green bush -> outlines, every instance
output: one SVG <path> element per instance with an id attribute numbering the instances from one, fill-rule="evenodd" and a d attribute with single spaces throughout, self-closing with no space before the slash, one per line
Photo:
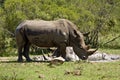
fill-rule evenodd
<path id="1" fill-rule="evenodd" d="M 18 24 L 22 22 L 24 20 L 29 19 L 33 20 L 34 19 L 53 20 L 60 19 L 58 18 L 63 18 L 68 19 L 77 25 L 81 32 L 91 32 L 99 27 L 100 27 L 99 34 L 98 32 L 99 37 L 99 41 L 100 45 L 106 41 L 105 37 L 110 34 L 114 34 L 114 36 L 107 36 L 111 39 L 120 34 L 120 28 L 119 30 L 120 22 L 120 1 L 118 0 L 2 0 L 4 1 L 0 2 L 0 28 L 2 29 L 0 32 L 0 55 L 11 52 L 13 55 L 16 50 L 14 45 L 13 47 L 13 43 L 15 46 L 15 40 L 13 40 L 9 33 L 4 30 L 6 30 L 11 32 L 13 34 Z M 110 43 L 109 46 L 104 46 L 107 47 L 111 46 L 110 48 L 115 47 L 113 46 L 119 47 L 118 41 L 113 41 L 111 45 Z M 114 45 L 114 46 L 112 45 L 113 43 Z M 93 35 L 92 33 L 91 36 Z"/>

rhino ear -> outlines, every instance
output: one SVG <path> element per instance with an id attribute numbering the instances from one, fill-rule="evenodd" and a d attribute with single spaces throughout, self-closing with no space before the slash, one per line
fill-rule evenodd
<path id="1" fill-rule="evenodd" d="M 79 36 L 76 30 L 74 30 L 74 33 L 75 37 L 79 37 Z"/>
<path id="2" fill-rule="evenodd" d="M 82 34 L 84 35 L 82 36 L 86 36 L 87 37 L 90 33 L 91 32 L 87 32 Z"/>

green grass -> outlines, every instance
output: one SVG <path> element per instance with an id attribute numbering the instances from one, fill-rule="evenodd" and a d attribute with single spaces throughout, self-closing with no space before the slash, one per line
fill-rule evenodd
<path id="1" fill-rule="evenodd" d="M 57 66 L 56 65 L 50 66 L 48 66 L 49 64 L 50 63 L 36 62 L 26 63 L 28 62 L 23 63 L 19 63 L 12 61 L 8 61 L 10 62 L 0 62 L 0 80 L 120 80 L 120 61 L 116 62 L 106 63 L 97 63 L 83 62 L 85 61 L 79 62 L 66 62 L 61 65 Z M 79 75 L 75 75 L 74 73 L 71 73 L 77 71 L 75 70 L 79 71 L 80 74 Z M 70 73 L 64 74 L 67 72 L 72 72 Z"/>
<path id="2" fill-rule="evenodd" d="M 49 63 L 43 62 L 28 62 L 20 63 L 16 62 L 17 58 L 18 57 L 0 57 L 0 80 L 120 80 L 120 61 L 114 62 L 96 63 L 98 62 L 87 62 L 83 61 L 79 62 L 66 62 L 61 65 L 57 66 L 58 65 L 49 66 Z M 100 51 L 113 54 L 120 54 L 120 49 L 99 49 Z M 79 72 L 77 76 L 75 73 L 76 73 L 77 70 Z M 33 57 L 32 55 L 31 57 Z"/>
<path id="3" fill-rule="evenodd" d="M 119 54 L 120 56 L 120 49 L 116 49 L 104 48 L 100 48 L 99 51 L 104 52 L 110 54 Z"/>
<path id="4" fill-rule="evenodd" d="M 115 33 L 111 34 L 113 33 L 109 34 L 108 34 L 104 36 L 100 36 L 99 39 L 99 44 L 100 48 L 102 48 L 106 49 L 107 48 L 108 49 L 113 49 L 111 50 L 115 49 L 120 49 L 120 37 L 118 37 L 120 33 L 118 32 L 119 33 Z M 107 42 L 108 42 L 108 43 L 107 44 Z M 109 51 L 110 51 L 110 50 L 109 50 Z"/>

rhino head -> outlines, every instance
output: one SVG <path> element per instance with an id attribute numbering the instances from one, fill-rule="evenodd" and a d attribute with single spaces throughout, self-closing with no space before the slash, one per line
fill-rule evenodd
<path id="1" fill-rule="evenodd" d="M 80 31 L 74 30 L 72 34 L 72 38 L 70 39 L 71 41 L 71 43 L 70 43 L 73 48 L 74 51 L 79 58 L 83 60 L 86 60 L 88 57 L 89 56 L 96 52 L 98 49 L 99 48 L 95 49 L 90 49 L 90 47 L 86 45 L 84 41 L 84 37 L 82 33 Z"/>
<path id="2" fill-rule="evenodd" d="M 98 50 L 96 49 L 90 49 L 78 48 L 73 48 L 74 51 L 79 58 L 83 60 L 86 60 L 88 57 L 89 56 L 93 54 Z"/>

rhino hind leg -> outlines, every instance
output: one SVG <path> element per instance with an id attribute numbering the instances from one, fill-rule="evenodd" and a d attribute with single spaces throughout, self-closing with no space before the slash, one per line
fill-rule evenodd
<path id="1" fill-rule="evenodd" d="M 16 41 L 18 49 L 18 60 L 16 61 L 21 62 L 23 62 L 23 57 L 21 56 L 24 56 L 25 57 L 27 61 L 31 61 L 31 60 L 28 53 L 29 52 L 29 48 L 30 44 L 28 40 L 27 39 L 24 34 L 22 34 L 18 29 L 16 32 Z"/>
<path id="2" fill-rule="evenodd" d="M 25 42 L 22 35 L 21 35 L 19 31 L 17 32 L 16 33 L 16 42 L 18 49 L 18 60 L 16 61 L 21 62 L 23 61 L 22 55 L 23 53 L 23 49 Z"/>
<path id="3" fill-rule="evenodd" d="M 22 53 L 22 46 L 20 47 L 18 47 L 18 60 L 16 61 L 20 62 L 23 62 Z"/>
<path id="4" fill-rule="evenodd" d="M 30 60 L 29 53 L 30 44 L 27 40 L 24 46 L 23 56 L 27 59 L 25 60 L 29 62 L 33 60 L 31 58 Z"/>

